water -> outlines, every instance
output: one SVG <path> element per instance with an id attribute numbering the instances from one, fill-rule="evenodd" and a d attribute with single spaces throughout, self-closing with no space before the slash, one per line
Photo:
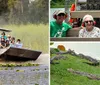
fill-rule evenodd
<path id="1" fill-rule="evenodd" d="M 67 51 L 69 49 L 76 51 L 74 52 L 78 53 L 82 53 L 82 54 L 91 56 L 91 57 L 96 59 L 99 60 L 100 60 L 100 42 L 54 42 L 54 44 L 49 47 L 53 47 L 57 48 L 58 45 L 64 45 Z"/>
<path id="2" fill-rule="evenodd" d="M 0 71 L 0 85 L 49 85 L 49 71 L 48 66 L 42 65 L 38 66 L 34 67 L 36 66 L 29 67 L 13 67 L 12 71 L 11 69 L 10 71 L 10 67 L 7 67 L 7 70 L 4 70 L 4 67 L 0 67 L 3 69 L 1 70 Z M 18 70 L 20 71 L 17 71 Z"/>

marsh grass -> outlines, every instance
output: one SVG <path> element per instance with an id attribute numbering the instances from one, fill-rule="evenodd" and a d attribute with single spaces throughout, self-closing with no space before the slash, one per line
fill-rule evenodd
<path id="1" fill-rule="evenodd" d="M 49 45 L 49 32 L 48 34 L 49 30 L 49 27 L 47 23 L 47 25 L 41 24 L 35 25 L 37 24 L 29 24 L 25 25 L 5 25 L 1 27 L 12 30 L 12 32 L 10 33 L 6 33 L 9 34 L 13 36 L 17 39 L 19 38 L 19 40 L 20 38 L 24 46 L 22 47 L 34 50 L 38 50 L 43 52 L 44 53 L 48 53 Z"/>

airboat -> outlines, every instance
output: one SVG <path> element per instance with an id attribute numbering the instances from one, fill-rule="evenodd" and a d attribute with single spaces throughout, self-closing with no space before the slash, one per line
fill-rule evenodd
<path id="1" fill-rule="evenodd" d="M 1 48 L 0 51 L 0 57 L 2 57 L 2 56 L 6 58 L 7 59 L 15 59 L 13 60 L 20 59 L 32 60 L 36 60 L 42 52 L 41 51 L 37 51 L 23 48 L 9 47 L 11 46 L 5 48 Z M 9 32 L 10 32 L 12 31 L 7 29 L 1 28 L 0 27 L 0 31 Z"/>

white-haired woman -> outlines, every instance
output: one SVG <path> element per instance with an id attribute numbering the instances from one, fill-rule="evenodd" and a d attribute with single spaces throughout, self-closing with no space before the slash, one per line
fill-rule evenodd
<path id="1" fill-rule="evenodd" d="M 86 14 L 83 18 L 83 21 L 82 21 L 84 25 L 83 30 L 82 28 L 79 32 L 79 37 L 88 38 L 95 38 L 100 37 L 100 29 L 99 28 L 94 26 L 95 24 L 94 20 L 92 16 L 87 14 L 87 16 Z"/>

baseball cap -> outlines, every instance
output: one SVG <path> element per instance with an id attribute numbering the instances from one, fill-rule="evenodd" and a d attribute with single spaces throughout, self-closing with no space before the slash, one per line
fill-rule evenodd
<path id="1" fill-rule="evenodd" d="M 66 13 L 62 10 L 58 10 L 56 13 L 56 15 L 62 14 L 66 15 Z"/>

